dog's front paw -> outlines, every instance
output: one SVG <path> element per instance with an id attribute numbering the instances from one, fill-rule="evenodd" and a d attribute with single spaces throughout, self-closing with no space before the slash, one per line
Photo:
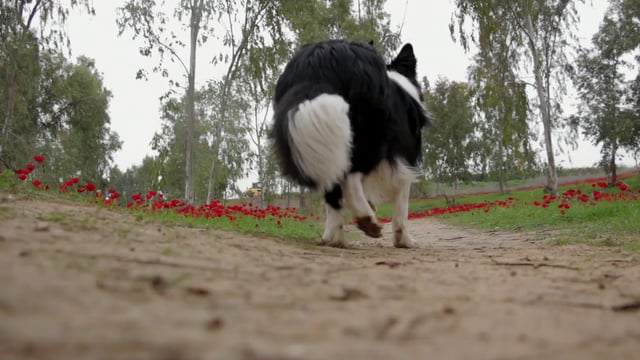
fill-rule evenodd
<path id="1" fill-rule="evenodd" d="M 368 236 L 374 238 L 378 238 L 382 237 L 382 227 L 378 224 L 375 221 L 372 217 L 368 216 L 366 217 L 358 218 L 356 219 L 357 223 L 357 227 L 361 230 Z"/>

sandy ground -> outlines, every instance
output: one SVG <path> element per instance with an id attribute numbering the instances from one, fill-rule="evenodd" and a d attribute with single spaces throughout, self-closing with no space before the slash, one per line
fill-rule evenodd
<path id="1" fill-rule="evenodd" d="M 549 246 L 552 234 L 542 231 L 533 233 L 486 232 L 449 226 L 434 219 L 413 220 L 409 223 L 410 232 L 420 243 L 419 249 L 396 249 L 391 246 L 390 224 L 385 226 L 385 240 L 364 239 L 352 228 L 352 248 L 335 249 L 290 241 L 144 222 L 128 214 L 55 199 L 45 203 L 0 196 L 0 359 L 230 359 L 253 360 L 298 359 L 638 359 L 640 355 L 640 260 L 638 254 L 584 246 Z"/>

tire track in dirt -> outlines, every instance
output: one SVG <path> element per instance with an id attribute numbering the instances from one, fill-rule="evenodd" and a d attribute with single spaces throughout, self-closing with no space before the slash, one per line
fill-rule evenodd
<path id="1" fill-rule="evenodd" d="M 413 220 L 408 229 L 421 246 L 417 249 L 393 249 L 390 226 L 385 226 L 383 239 L 363 238 L 355 228 L 348 228 L 352 248 L 338 249 L 274 239 L 137 221 L 129 214 L 61 201 L 39 202 L 18 200 L 0 204 L 0 285 L 0 357 L 46 359 L 325 359 L 329 358 L 374 359 L 432 358 L 515 359 L 559 358 L 566 359 L 633 358 L 640 350 L 640 271 L 637 254 L 584 246 L 548 246 L 551 233 L 486 232 L 449 226 L 434 219 Z M 59 214 L 62 220 L 43 224 L 36 219 L 48 214 Z"/>

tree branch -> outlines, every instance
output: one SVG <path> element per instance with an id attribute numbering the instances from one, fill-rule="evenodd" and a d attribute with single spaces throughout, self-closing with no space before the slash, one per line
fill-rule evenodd
<path id="1" fill-rule="evenodd" d="M 174 49 L 170 46 L 166 44 L 161 40 L 160 40 L 159 36 L 154 33 L 152 33 L 152 37 L 153 36 L 156 43 L 160 46 L 168 50 L 175 59 L 180 63 L 184 70 L 186 75 L 188 76 L 190 72 L 188 68 L 181 58 Z"/>
<path id="2" fill-rule="evenodd" d="M 553 264 L 540 262 L 536 263 L 530 262 L 503 262 L 496 260 L 492 257 L 490 259 L 495 265 L 506 266 L 530 266 L 536 269 L 540 267 L 548 267 L 565 269 L 574 270 L 579 270 L 579 268 L 571 266 L 560 264 Z"/>
<path id="3" fill-rule="evenodd" d="M 39 9 L 38 8 L 42 2 L 42 0 L 36 0 L 36 1 L 32 10 L 29 16 L 28 20 L 26 24 L 26 29 L 30 29 L 31 25 L 31 23 L 36 14 Z"/>
<path id="4" fill-rule="evenodd" d="M 533 38 L 533 34 L 530 34 L 528 31 L 522 24 L 519 20 L 519 16 L 518 14 L 513 7 L 511 3 L 511 1 L 506 1 L 506 2 L 508 9 L 511 13 L 515 22 L 516 26 L 520 28 L 520 29 L 525 35 L 529 40 L 530 43 L 535 45 L 535 42 Z"/>

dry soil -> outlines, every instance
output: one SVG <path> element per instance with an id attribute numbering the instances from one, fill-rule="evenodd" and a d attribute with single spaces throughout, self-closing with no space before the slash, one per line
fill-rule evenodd
<path id="1" fill-rule="evenodd" d="M 411 220 L 410 231 L 421 247 L 409 250 L 392 248 L 389 225 L 384 226 L 385 239 L 375 240 L 362 237 L 356 229 L 350 229 L 351 247 L 346 249 L 327 248 L 284 239 L 262 238 L 235 233 L 165 225 L 144 221 L 126 213 L 59 200 L 37 201 L 0 196 L 0 359 L 245 359 L 640 359 L 640 260 L 637 254 L 604 248 L 550 245 L 551 232 L 513 233 L 452 227 L 434 219 Z"/>

